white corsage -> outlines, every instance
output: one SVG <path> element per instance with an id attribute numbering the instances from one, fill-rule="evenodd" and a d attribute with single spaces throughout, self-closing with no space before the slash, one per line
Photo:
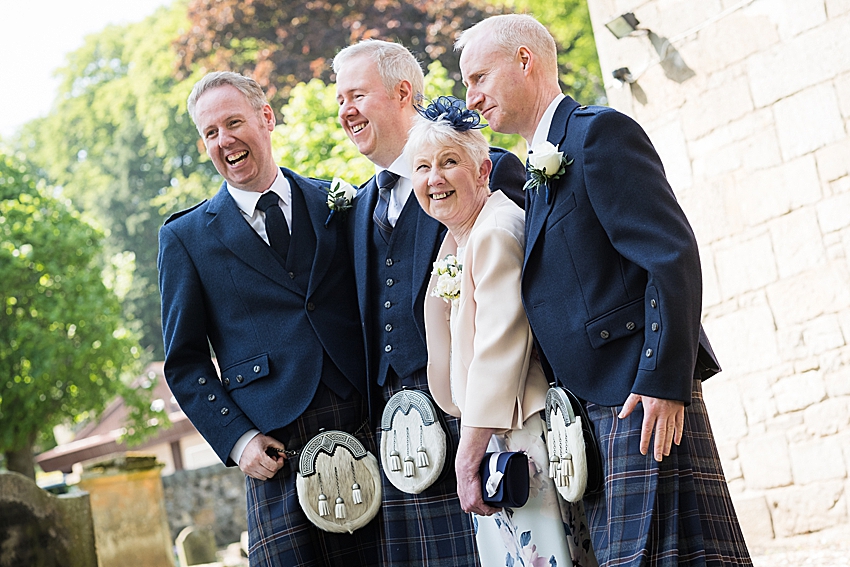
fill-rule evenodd
<path id="1" fill-rule="evenodd" d="M 451 302 L 456 306 L 460 296 L 462 266 L 455 255 L 449 254 L 442 260 L 438 260 L 433 263 L 433 268 L 432 275 L 438 275 L 436 285 L 432 291 L 431 295 L 435 297 L 441 297 L 447 302 Z"/>
<path id="2" fill-rule="evenodd" d="M 330 211 L 329 215 L 325 223 L 326 228 L 336 212 L 343 213 L 350 209 L 356 192 L 355 188 L 347 182 L 335 176 L 328 190 L 327 204 Z"/>
<path id="3" fill-rule="evenodd" d="M 550 142 L 546 141 L 531 148 L 528 153 L 528 169 L 529 177 L 524 186 L 524 190 L 533 189 L 539 193 L 540 186 L 546 187 L 546 200 L 549 201 L 549 180 L 558 178 L 565 173 L 566 167 L 572 164 L 574 160 L 569 158 Z"/>

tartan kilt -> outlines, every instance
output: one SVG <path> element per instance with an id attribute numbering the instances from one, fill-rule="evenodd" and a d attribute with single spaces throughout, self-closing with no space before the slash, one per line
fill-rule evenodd
<path id="1" fill-rule="evenodd" d="M 380 555 L 380 514 L 367 525 L 351 534 L 339 534 L 322 531 L 306 518 L 299 503 L 296 488 L 298 463 L 296 457 L 287 461 L 282 469 L 269 481 L 261 481 L 246 475 L 247 509 L 249 540 L 249 562 L 252 567 L 322 567 L 327 566 L 350 567 L 373 567 L 381 564 Z M 342 430 L 354 434 L 374 456 L 378 454 L 372 432 L 367 422 L 366 403 L 356 391 L 349 400 L 343 400 L 321 383 L 309 407 L 294 423 L 270 434 L 282 442 L 287 449 L 300 450 L 321 428 Z"/>
<path id="2" fill-rule="evenodd" d="M 624 420 L 616 417 L 622 406 L 606 407 L 587 402 L 588 413 L 595 429 L 603 458 L 605 485 L 604 493 L 584 498 L 594 548 L 600 567 L 627 566 L 752 566 L 751 560 L 734 509 L 722 469 L 702 395 L 701 380 L 693 380 L 692 403 L 685 408 L 684 430 L 681 446 L 673 445 L 669 456 L 658 464 L 652 456 L 652 444 L 647 455 L 641 455 L 639 450 L 643 411 L 641 404 Z"/>
<path id="3" fill-rule="evenodd" d="M 384 558 L 384 565 L 388 567 L 463 567 L 480 565 L 475 539 L 472 516 L 462 511 L 457 494 L 454 460 L 459 437 L 459 420 L 455 417 L 444 415 L 448 432 L 446 463 L 444 472 L 434 484 L 419 494 L 404 493 L 391 484 L 382 470 Z M 385 402 L 403 387 L 414 389 L 429 393 L 426 371 L 421 370 L 401 381 L 391 369 L 381 393 Z M 379 428 L 377 435 L 382 435 Z"/>

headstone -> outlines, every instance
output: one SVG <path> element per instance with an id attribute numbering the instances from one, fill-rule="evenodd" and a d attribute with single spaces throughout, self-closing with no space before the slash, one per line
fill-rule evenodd
<path id="1" fill-rule="evenodd" d="M 190 526 L 183 529 L 176 539 L 177 553 L 180 567 L 186 567 L 213 563 L 217 561 L 216 553 L 217 549 L 214 532 L 208 528 Z"/>
<path id="2" fill-rule="evenodd" d="M 85 493 L 69 494 L 56 497 L 41 489 L 31 479 L 14 472 L 0 472 L 0 567 L 89 567 L 97 565 L 94 530 L 89 495 Z"/>

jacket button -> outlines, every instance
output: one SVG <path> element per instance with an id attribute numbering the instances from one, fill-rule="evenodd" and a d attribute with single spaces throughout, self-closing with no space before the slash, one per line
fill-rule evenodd
<path id="1" fill-rule="evenodd" d="M 237 375 L 236 377 L 236 381 L 239 383 L 241 383 L 244 381 L 244 377 L 241 375 Z"/>
<path id="2" fill-rule="evenodd" d="M 393 279 L 390 278 L 386 280 L 386 286 L 391 287 L 394 283 Z"/>
<path id="3" fill-rule="evenodd" d="M 393 265 L 393 261 L 391 258 L 387 258 L 386 261 L 386 266 L 389 267 Z"/>
<path id="4" fill-rule="evenodd" d="M 653 353 L 653 351 L 651 348 L 646 350 L 645 355 L 648 358 L 652 357 Z"/>
<path id="5" fill-rule="evenodd" d="M 384 307 L 387 309 L 389 309 L 391 306 L 392 305 L 390 301 L 386 301 L 384 304 Z"/>
<path id="6" fill-rule="evenodd" d="M 220 410 L 221 415 L 223 415 L 225 416 L 229 414 L 229 409 L 226 407 L 225 407 Z"/>
<path id="7" fill-rule="evenodd" d="M 657 307 L 657 303 L 655 299 L 651 299 L 650 304 L 652 308 L 656 308 Z"/>
<path id="8" fill-rule="evenodd" d="M 385 327 L 385 329 L 387 332 L 391 332 L 393 328 L 391 324 L 387 324 Z"/>
<path id="9" fill-rule="evenodd" d="M 209 394 L 208 397 L 208 401 L 213 402 L 214 402 L 216 398 L 215 394 Z"/>
<path id="10" fill-rule="evenodd" d="M 294 279 L 295 277 L 295 276 L 294 272 L 289 272 L 288 274 L 291 279 Z"/>
<path id="11" fill-rule="evenodd" d="M 384 348 L 385 352 L 390 353 L 392 349 L 392 346 L 388 344 Z"/>
<path id="12" fill-rule="evenodd" d="M 223 380 L 223 384 L 226 386 L 230 384 L 230 378 L 228 377 L 224 377 Z"/>
<path id="13" fill-rule="evenodd" d="M 314 303 L 310 302 L 307 305 L 307 310 L 312 312 L 313 311 L 315 310 L 315 306 Z"/>
<path id="14" fill-rule="evenodd" d="M 628 331 L 632 331 L 634 330 L 636 326 L 634 322 L 627 322 L 626 324 L 626 328 Z"/>
<path id="15" fill-rule="evenodd" d="M 658 332 L 659 326 L 657 322 L 653 322 L 651 326 L 652 331 Z"/>
<path id="16" fill-rule="evenodd" d="M 253 367 L 253 371 L 256 373 L 258 373 L 262 370 L 261 369 L 260 365 L 256 365 Z"/>
<path id="17" fill-rule="evenodd" d="M 602 330 L 600 333 L 600 337 L 603 339 L 605 339 L 609 338 L 610 335 L 608 331 L 606 330 Z"/>
<path id="18" fill-rule="evenodd" d="M 199 377 L 198 380 L 198 384 L 203 386 L 204 385 L 206 384 L 206 378 L 204 377 Z"/>

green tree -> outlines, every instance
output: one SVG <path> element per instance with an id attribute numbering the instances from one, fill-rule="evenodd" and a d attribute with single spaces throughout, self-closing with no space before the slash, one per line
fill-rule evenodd
<path id="1" fill-rule="evenodd" d="M 69 55 L 66 66 L 58 72 L 62 80 L 52 113 L 27 125 L 18 146 L 29 162 L 49 184 L 61 188 L 61 193 L 109 235 L 105 243 L 108 253 L 131 252 L 136 268 L 132 286 L 124 301 L 124 314 L 131 327 L 140 331 L 142 346 L 158 359 L 163 354 L 156 265 L 157 233 L 164 219 L 154 199 L 170 187 L 183 184 L 197 176 L 207 180 L 215 173 L 209 161 L 200 159 L 197 134 L 186 112 L 185 102 L 196 76 L 180 81 L 173 77 L 178 58 L 171 45 L 186 23 L 186 2 L 178 1 L 170 9 L 163 8 L 142 22 L 125 26 L 112 26 L 86 38 L 84 46 Z"/>
<path id="2" fill-rule="evenodd" d="M 0 451 L 5 455 L 7 468 L 34 478 L 33 447 L 40 440 L 48 444 L 54 425 L 78 421 L 97 414 L 117 394 L 133 407 L 137 438 L 143 434 L 152 415 L 146 393 L 129 387 L 123 380 L 137 368 L 140 352 L 136 338 L 122 323 L 119 299 L 103 280 L 102 234 L 85 222 L 68 205 L 38 189 L 29 172 L 7 156 L 0 154 L 0 278 L 3 284 L 0 288 Z"/>

